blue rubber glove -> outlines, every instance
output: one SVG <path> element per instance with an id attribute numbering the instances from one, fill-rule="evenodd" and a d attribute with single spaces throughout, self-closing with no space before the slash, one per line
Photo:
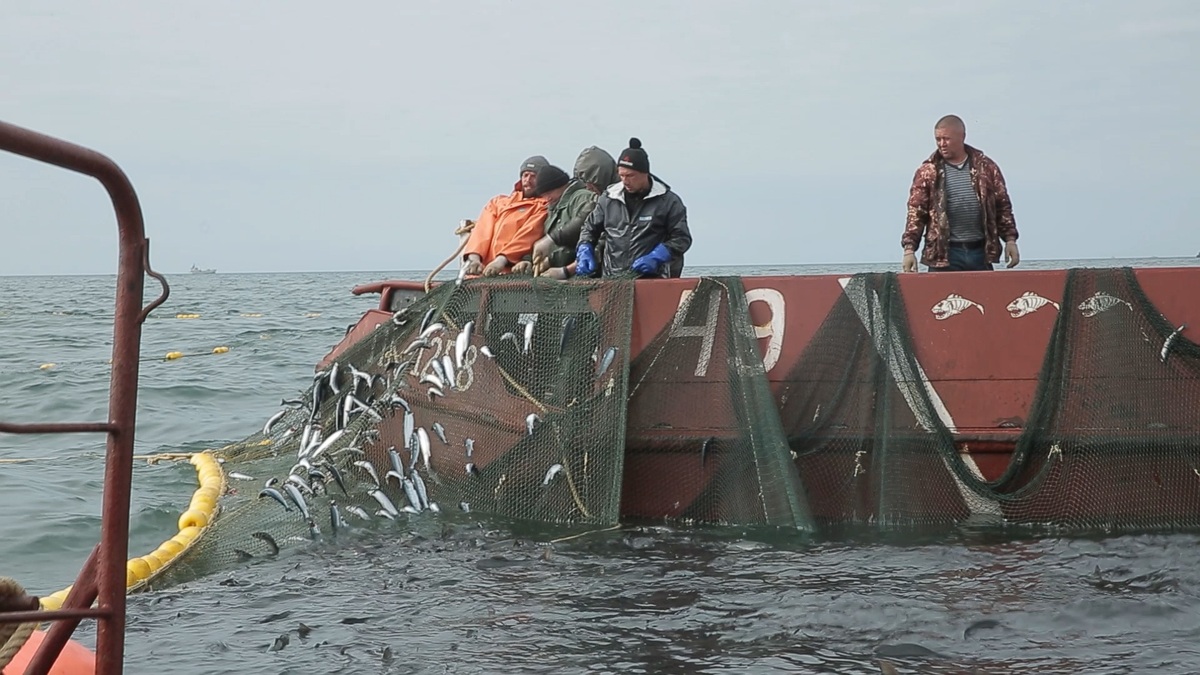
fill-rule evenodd
<path id="1" fill-rule="evenodd" d="M 672 256 L 670 250 L 660 243 L 649 253 L 636 259 L 631 266 L 631 269 L 642 275 L 659 276 L 662 264 L 669 262 Z"/>
<path id="2" fill-rule="evenodd" d="M 577 262 L 576 269 L 576 276 L 581 277 L 589 277 L 595 272 L 596 266 L 594 255 L 594 249 L 592 244 L 584 242 L 578 245 L 576 252 L 576 258 Z"/>

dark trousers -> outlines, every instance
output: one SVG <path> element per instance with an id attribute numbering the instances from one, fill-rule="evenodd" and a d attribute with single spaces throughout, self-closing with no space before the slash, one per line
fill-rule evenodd
<path id="1" fill-rule="evenodd" d="M 928 267 L 929 272 L 948 271 L 989 271 L 994 269 L 992 264 L 987 259 L 984 241 L 966 244 L 958 243 L 949 243 L 948 248 L 948 267 Z"/>

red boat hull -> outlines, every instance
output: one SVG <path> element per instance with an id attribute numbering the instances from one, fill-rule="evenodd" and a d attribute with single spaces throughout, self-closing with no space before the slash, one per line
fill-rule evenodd
<path id="1" fill-rule="evenodd" d="M 898 279 L 915 359 L 927 382 L 925 388 L 940 419 L 953 435 L 955 446 L 970 469 L 989 482 L 1000 478 L 1008 469 L 1014 446 L 1024 428 L 1039 387 L 1039 377 L 1059 312 L 1080 310 L 1063 304 L 1067 270 L 901 275 Z M 654 450 L 663 427 L 703 437 L 714 422 L 698 402 L 719 398 L 727 384 L 712 376 L 725 354 L 705 349 L 704 344 L 723 319 L 715 302 L 706 323 L 689 326 L 680 337 L 681 348 L 696 354 L 695 369 L 679 374 L 674 408 L 656 408 L 652 419 L 634 406 L 628 412 L 621 512 L 625 517 L 668 518 L 683 517 L 707 484 L 716 465 L 679 471 L 680 462 L 694 460 Z M 835 304 L 843 298 L 849 275 L 741 277 L 765 372 L 777 405 L 782 406 L 792 372 Z M 1145 268 L 1134 270 L 1137 282 L 1158 311 L 1173 326 L 1185 325 L 1180 338 L 1196 339 L 1200 318 L 1200 268 Z M 670 326 L 685 297 L 698 286 L 696 278 L 636 282 L 630 354 L 634 359 Z M 381 293 L 380 308 L 368 311 L 319 365 L 318 370 L 424 292 L 416 282 L 386 281 L 355 288 L 354 293 Z M 806 497 L 815 516 L 828 521 L 844 518 L 845 500 L 836 505 L 810 484 Z M 810 460 L 833 465 L 826 470 L 852 471 L 853 458 L 831 455 Z M 1150 497 L 1129 508 L 1151 515 L 1172 508 Z M 1121 481 L 1120 472 L 1107 472 L 1108 480 Z M 1158 477 L 1167 484 L 1184 478 Z M 1035 298 L 1021 306 L 1022 296 Z"/>

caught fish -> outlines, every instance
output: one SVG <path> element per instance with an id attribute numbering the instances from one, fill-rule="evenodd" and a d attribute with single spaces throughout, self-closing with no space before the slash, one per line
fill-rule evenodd
<path id="1" fill-rule="evenodd" d="M 420 384 L 428 384 L 432 385 L 431 388 L 435 388 L 439 390 L 439 393 L 444 387 L 444 382 L 436 373 L 425 373 L 418 382 Z M 440 370 L 440 365 L 435 359 L 432 364 L 438 364 L 437 370 Z"/>
<path id="2" fill-rule="evenodd" d="M 411 506 L 419 512 L 423 507 L 413 481 L 408 479 L 404 479 L 403 484 L 403 490 Z"/>
<path id="3" fill-rule="evenodd" d="M 446 372 L 443 367 L 443 363 L 441 359 L 434 358 L 430 360 L 429 365 L 432 370 L 434 375 L 441 381 L 437 386 L 443 386 L 443 383 L 448 382 L 448 377 Z"/>
<path id="4" fill-rule="evenodd" d="M 283 486 L 284 491 L 297 507 L 305 520 L 311 520 L 311 516 L 308 509 L 307 504 L 303 496 L 295 485 L 291 483 L 285 483 Z"/>
<path id="5" fill-rule="evenodd" d="M 450 445 L 447 439 L 444 427 L 440 423 L 435 421 L 431 426 L 433 430 L 442 443 L 446 445 Z"/>
<path id="6" fill-rule="evenodd" d="M 701 446 L 700 451 L 700 459 L 702 466 L 706 463 L 707 455 L 711 445 L 715 439 L 715 437 L 708 437 Z"/>
<path id="7" fill-rule="evenodd" d="M 1060 309 L 1059 304 L 1048 299 L 1032 291 L 1028 291 L 1023 294 L 1011 302 L 1006 308 L 1009 312 L 1012 318 L 1019 318 L 1034 312 L 1047 305 L 1053 306 L 1056 310 Z"/>
<path id="8" fill-rule="evenodd" d="M 381 484 L 378 475 L 374 467 L 369 460 L 358 460 L 353 463 L 354 465 L 359 467 L 365 471 L 372 479 L 377 489 Z"/>
<path id="9" fill-rule="evenodd" d="M 468 321 L 463 327 L 456 338 L 455 344 L 454 362 L 460 370 L 471 339 L 474 323 L 473 321 Z"/>
<path id="10" fill-rule="evenodd" d="M 415 515 L 420 513 L 419 510 L 410 505 L 405 505 L 401 510 L 402 512 Z"/>
<path id="11" fill-rule="evenodd" d="M 442 365 L 443 371 L 446 376 L 446 384 L 452 389 L 457 389 L 456 380 L 456 372 L 453 361 L 449 355 L 444 355 L 442 359 Z"/>
<path id="12" fill-rule="evenodd" d="M 314 460 L 320 456 L 330 447 L 340 439 L 345 434 L 345 429 L 341 429 L 331 434 L 311 453 L 307 456 L 310 460 Z"/>
<path id="13" fill-rule="evenodd" d="M 420 501 L 423 508 L 429 508 L 429 503 L 428 496 L 425 483 L 419 473 L 415 471 L 411 473 L 410 477 Z"/>
<path id="14" fill-rule="evenodd" d="M 329 461 L 325 466 L 344 495 L 349 496 L 344 480 L 343 475 L 336 465 Z"/>
<path id="15" fill-rule="evenodd" d="M 238 472 L 230 472 L 228 475 L 229 478 L 237 480 L 248 481 L 252 481 L 256 480 L 256 479 L 248 475 Z"/>
<path id="16" fill-rule="evenodd" d="M 417 427 L 418 442 L 421 455 L 426 471 L 430 470 L 431 446 L 429 436 L 423 427 Z"/>
<path id="17" fill-rule="evenodd" d="M 427 507 L 431 512 L 438 513 L 440 512 L 440 508 L 436 502 L 429 502 Z"/>
<path id="18" fill-rule="evenodd" d="M 537 425 L 541 423 L 541 418 L 535 413 L 531 413 L 525 420 L 527 431 L 529 435 L 533 434 Z"/>
<path id="19" fill-rule="evenodd" d="M 613 363 L 618 352 L 619 348 L 615 346 L 611 346 L 605 351 L 598 364 L 598 370 L 597 377 L 602 376 Z"/>
<path id="20" fill-rule="evenodd" d="M 563 465 L 556 463 L 550 467 L 545 475 L 543 482 L 544 486 L 548 485 L 555 477 L 559 473 L 564 469 Z"/>
<path id="21" fill-rule="evenodd" d="M 407 311 L 407 307 L 398 311 L 393 314 L 392 319 L 393 324 L 399 327 L 403 327 L 407 323 L 408 319 L 406 317 Z"/>
<path id="22" fill-rule="evenodd" d="M 293 473 L 286 478 L 282 487 L 286 490 L 288 485 L 292 485 L 310 494 L 314 493 L 313 492 L 312 486 L 303 478 L 297 474 Z"/>
<path id="23" fill-rule="evenodd" d="M 276 541 L 268 532 L 256 531 L 250 535 L 261 540 L 269 546 L 272 555 L 277 555 L 280 549 Z"/>
<path id="24" fill-rule="evenodd" d="M 473 463 L 466 463 L 465 467 L 465 471 L 467 475 L 478 476 L 480 472 L 477 466 Z"/>
<path id="25" fill-rule="evenodd" d="M 568 315 L 563 319 L 560 340 L 559 353 L 561 357 L 565 353 L 566 347 L 571 337 L 574 333 L 577 323 L 576 315 Z"/>
<path id="26" fill-rule="evenodd" d="M 309 474 L 308 479 L 314 491 L 316 491 L 319 486 L 323 492 L 324 485 L 327 481 L 325 474 L 319 469 L 313 469 Z"/>
<path id="27" fill-rule="evenodd" d="M 375 515 L 386 518 L 390 520 L 395 520 L 395 515 L 386 510 L 381 508 L 375 514 Z"/>
<path id="28" fill-rule="evenodd" d="M 349 513 L 363 520 L 370 520 L 370 514 L 364 509 L 355 505 L 349 505 L 344 509 Z"/>
<path id="29" fill-rule="evenodd" d="M 1097 291 L 1094 295 L 1083 301 L 1078 307 L 1082 314 L 1086 318 L 1090 318 L 1102 312 L 1109 310 L 1119 304 L 1125 304 L 1132 312 L 1133 308 L 1129 302 L 1113 296 L 1101 291 Z"/>
<path id="30" fill-rule="evenodd" d="M 494 358 L 494 354 L 490 348 L 486 344 L 479 349 L 479 353 L 490 359 Z"/>
<path id="31" fill-rule="evenodd" d="M 1171 333 L 1165 340 L 1160 353 L 1160 359 L 1164 364 L 1169 352 L 1174 343 L 1183 331 L 1187 328 L 1186 324 L 1182 324 Z"/>
<path id="32" fill-rule="evenodd" d="M 445 397 L 442 389 L 436 386 L 431 386 L 427 391 L 427 395 L 430 401 L 433 401 L 435 397 Z"/>
<path id="33" fill-rule="evenodd" d="M 262 433 L 265 435 L 270 435 L 271 430 L 274 426 L 283 416 L 287 414 L 288 410 L 284 409 L 279 411 L 269 418 L 265 424 Z"/>
<path id="34" fill-rule="evenodd" d="M 405 448 L 411 448 L 412 439 L 415 437 L 415 419 L 411 412 L 405 414 L 405 417 L 403 423 L 403 429 Z"/>
<path id="35" fill-rule="evenodd" d="M 432 348 L 432 344 L 428 339 L 418 338 L 408 345 L 401 355 L 406 355 L 422 349 Z"/>
<path id="36" fill-rule="evenodd" d="M 398 406 L 403 409 L 406 413 L 411 414 L 412 410 L 408 402 L 401 396 L 393 394 L 389 402 L 394 407 Z"/>
<path id="37" fill-rule="evenodd" d="M 423 333 L 430 324 L 435 314 L 436 308 L 430 307 L 426 312 L 419 327 L 418 332 Z"/>
<path id="38" fill-rule="evenodd" d="M 339 364 L 335 360 L 331 366 L 328 378 L 328 385 L 335 395 L 339 395 L 341 392 L 338 382 L 339 370 Z"/>
<path id="39" fill-rule="evenodd" d="M 375 499 L 380 505 L 384 511 L 392 516 L 398 515 L 399 512 L 396 508 L 394 504 L 386 494 L 381 489 L 374 489 L 369 492 L 369 495 Z"/>
<path id="40" fill-rule="evenodd" d="M 399 486 L 402 487 L 405 477 L 403 473 L 393 469 L 394 470 L 389 470 L 385 476 L 385 480 L 389 480 L 394 478 Z"/>
<path id="41" fill-rule="evenodd" d="M 265 497 L 269 497 L 273 499 L 283 506 L 285 510 L 290 512 L 292 510 L 283 495 L 279 490 L 272 487 L 268 487 L 261 490 L 258 496 L 260 498 Z"/>
<path id="42" fill-rule="evenodd" d="M 331 499 L 329 505 L 331 532 L 336 536 L 339 531 L 345 529 L 345 524 L 341 516 L 337 505 L 335 501 Z"/>
<path id="43" fill-rule="evenodd" d="M 306 403 L 301 399 L 281 399 L 281 405 L 290 408 L 302 408 L 306 406 Z"/>
<path id="44" fill-rule="evenodd" d="M 506 332 L 500 336 L 500 342 L 509 341 L 513 342 L 514 348 L 520 349 L 520 344 L 516 336 L 513 332 Z"/>
<path id="45" fill-rule="evenodd" d="M 429 325 L 419 334 L 419 339 L 426 339 L 438 332 L 444 330 L 445 326 L 440 321 Z"/>
<path id="46" fill-rule="evenodd" d="M 389 458 L 391 462 L 393 470 L 402 478 L 405 474 L 402 458 L 394 445 L 389 447 L 388 452 Z"/>
<path id="47" fill-rule="evenodd" d="M 310 538 L 315 541 L 319 539 L 321 533 L 320 529 L 314 520 L 310 518 L 307 522 Z"/>
<path id="48" fill-rule="evenodd" d="M 474 448 L 474 439 L 466 438 L 464 441 L 464 445 L 466 449 L 466 457 L 470 458 L 473 454 Z"/>
<path id="49" fill-rule="evenodd" d="M 528 354 L 531 348 L 534 330 L 535 320 L 532 320 L 525 324 L 524 333 L 524 341 L 523 352 Z"/>
<path id="50" fill-rule="evenodd" d="M 469 513 L 471 509 L 468 502 L 462 501 L 459 505 L 460 510 L 466 513 Z"/>
<path id="51" fill-rule="evenodd" d="M 960 314 L 967 309 L 973 307 L 979 310 L 981 316 L 984 312 L 984 308 L 975 302 L 959 295 L 951 293 L 944 299 L 935 304 L 931 310 L 937 320 L 944 320 L 953 316 Z"/>
<path id="52" fill-rule="evenodd" d="M 278 477 L 270 477 L 265 483 L 264 488 L 270 488 L 279 483 Z"/>

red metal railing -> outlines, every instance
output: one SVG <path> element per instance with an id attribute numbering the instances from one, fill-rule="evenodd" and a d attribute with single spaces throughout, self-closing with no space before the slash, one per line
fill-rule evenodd
<path id="1" fill-rule="evenodd" d="M 112 160 L 97 152 L 23 128 L 0 122 L 0 149 L 96 178 L 108 192 L 116 213 L 119 237 L 119 262 L 116 293 L 108 422 L 15 424 L 0 422 L 0 432 L 27 434 L 68 433 L 107 433 L 107 438 L 100 541 L 88 557 L 60 611 L 36 611 L 36 598 L 26 598 L 14 603 L 9 612 L 0 607 L 0 623 L 54 621 L 25 675 L 46 675 L 82 618 L 97 618 L 96 674 L 117 675 L 123 671 L 129 514 L 138 384 L 141 326 L 147 314 L 166 300 L 170 290 L 164 278 L 149 267 L 149 240 L 145 238 L 143 219 L 136 193 L 125 174 Z M 142 308 L 145 274 L 160 281 L 163 291 L 155 301 Z"/>

